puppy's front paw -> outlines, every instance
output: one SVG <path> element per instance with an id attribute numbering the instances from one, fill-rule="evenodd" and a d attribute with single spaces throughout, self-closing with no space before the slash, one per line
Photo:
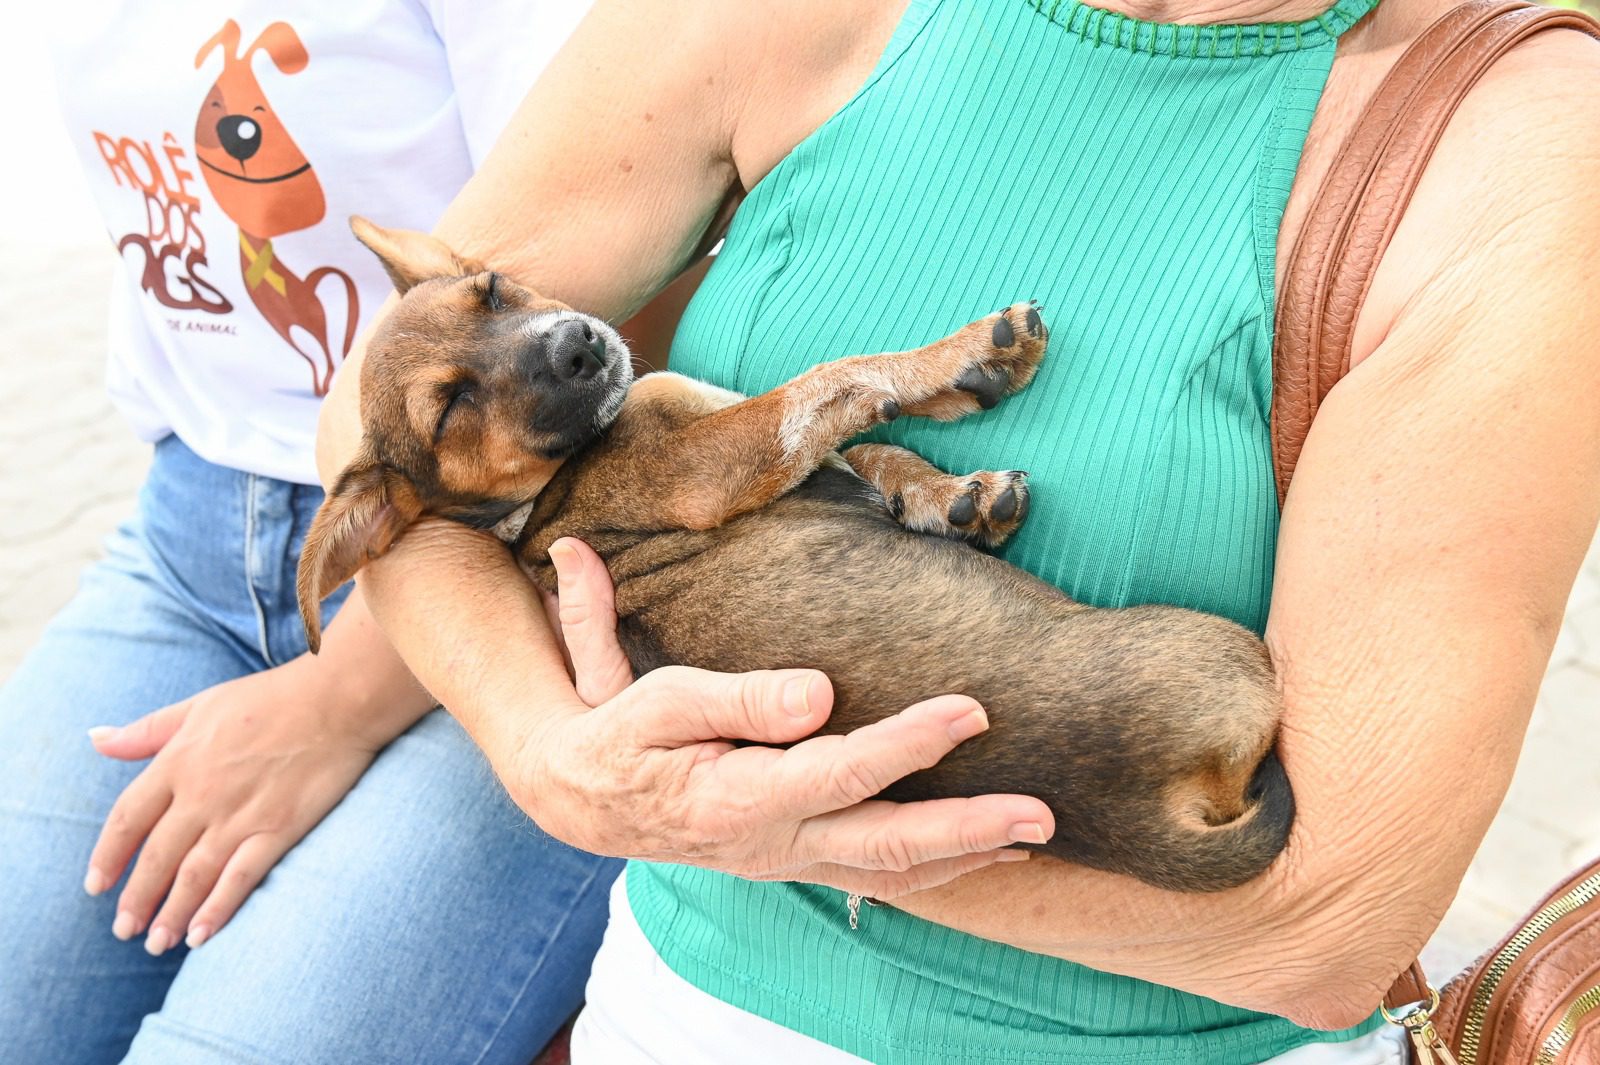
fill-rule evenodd
<path id="1" fill-rule="evenodd" d="M 992 549 L 1000 546 L 1016 532 L 1028 515 L 1030 499 L 1026 472 L 1013 471 L 980 471 L 963 476 L 947 475 L 927 479 L 907 488 L 889 500 L 891 512 L 908 529 L 967 541 L 979 546 Z"/>
<path id="2" fill-rule="evenodd" d="M 1033 301 L 1018 303 L 970 324 L 949 339 L 954 372 L 947 388 L 905 412 L 943 420 L 948 420 L 995 407 L 1004 396 L 1018 392 L 1031 381 L 1044 355 L 1050 337 L 1038 304 Z"/>

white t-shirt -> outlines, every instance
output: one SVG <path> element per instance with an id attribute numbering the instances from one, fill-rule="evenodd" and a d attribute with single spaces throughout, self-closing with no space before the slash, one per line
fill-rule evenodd
<path id="1" fill-rule="evenodd" d="M 65 120 L 123 265 L 112 296 L 109 382 L 113 399 L 145 440 L 175 433 L 204 458 L 230 467 L 302 483 L 317 481 L 312 452 L 318 404 L 352 340 L 392 289 L 379 264 L 350 234 L 348 216 L 360 213 L 383 225 L 429 230 L 484 156 L 523 96 L 587 10 L 588 0 L 248 0 L 221 5 L 205 0 L 85 0 L 55 23 L 52 45 Z"/>

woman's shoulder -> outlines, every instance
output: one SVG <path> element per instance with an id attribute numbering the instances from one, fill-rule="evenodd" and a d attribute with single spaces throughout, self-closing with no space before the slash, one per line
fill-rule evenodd
<path id="1" fill-rule="evenodd" d="M 1593 106 L 1600 97 L 1600 39 L 1571 28 L 1540 33 L 1517 45 L 1491 67 L 1463 105 L 1465 116 L 1492 122 L 1497 113 L 1525 118 L 1532 112 L 1560 128 L 1577 133 L 1600 122 L 1600 109 Z"/>
<path id="2" fill-rule="evenodd" d="M 1456 221 L 1442 231 L 1487 237 L 1531 212 L 1560 206 L 1572 209 L 1600 205 L 1600 40 L 1575 30 L 1552 30 L 1523 41 L 1494 63 L 1464 99 L 1447 127 L 1418 192 L 1419 207 L 1455 211 Z M 1588 236 L 1581 228 L 1570 234 L 1574 240 Z"/>
<path id="3" fill-rule="evenodd" d="M 1487 315 L 1506 305 L 1510 287 L 1544 283 L 1554 267 L 1600 256 L 1600 41 L 1576 31 L 1555 29 L 1518 44 L 1492 66 L 1461 102 L 1428 164 L 1377 273 L 1356 335 L 1353 362 L 1375 349 L 1403 311 L 1443 285 Z"/>
<path id="4" fill-rule="evenodd" d="M 748 189 L 793 148 L 847 102 L 870 75 L 908 7 L 909 0 L 810 0 L 802 4 L 776 0 L 761 3 L 734 3 L 741 31 L 725 35 L 735 48 L 745 87 L 739 97 L 739 129 L 734 146 L 742 181 Z"/>

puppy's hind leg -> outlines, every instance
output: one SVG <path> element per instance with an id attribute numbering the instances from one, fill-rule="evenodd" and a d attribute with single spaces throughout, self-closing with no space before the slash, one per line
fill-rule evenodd
<path id="1" fill-rule="evenodd" d="M 864 444 L 848 449 L 842 456 L 856 473 L 880 491 L 893 517 L 909 530 L 964 540 L 990 549 L 1000 546 L 1019 528 L 1027 516 L 1030 500 L 1025 471 L 982 471 L 961 475 L 949 475 L 908 449 L 890 445 Z"/>

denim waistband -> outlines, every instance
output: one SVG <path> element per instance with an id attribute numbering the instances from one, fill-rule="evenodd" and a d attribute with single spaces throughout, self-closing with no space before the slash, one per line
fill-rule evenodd
<path id="1" fill-rule="evenodd" d="M 295 593 L 296 567 L 305 536 L 324 494 L 321 489 L 229 468 L 204 460 L 173 434 L 156 443 L 153 463 L 140 497 L 136 530 L 174 592 L 193 609 L 223 626 L 267 665 L 280 664 L 305 650 Z M 343 601 L 344 589 L 329 605 Z"/>

